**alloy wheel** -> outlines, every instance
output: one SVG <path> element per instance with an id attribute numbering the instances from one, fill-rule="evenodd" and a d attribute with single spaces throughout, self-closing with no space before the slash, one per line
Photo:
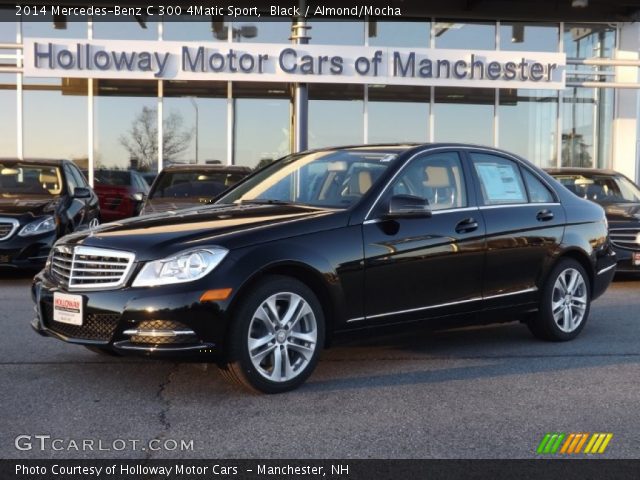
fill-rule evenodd
<path id="1" fill-rule="evenodd" d="M 557 326 L 564 332 L 568 333 L 572 332 L 578 328 L 584 319 L 587 306 L 588 294 L 585 280 L 580 272 L 573 268 L 567 268 L 560 273 L 557 278 L 553 288 L 551 308 L 554 320 Z"/>
<path id="2" fill-rule="evenodd" d="M 272 295 L 262 302 L 253 315 L 249 327 L 247 343 L 250 358 L 253 365 L 262 376 L 271 381 L 281 383 L 286 382 L 296 377 L 305 370 L 312 358 L 317 346 L 318 331 L 316 319 L 313 310 L 307 301 L 299 295 L 291 292 L 281 292 Z"/>

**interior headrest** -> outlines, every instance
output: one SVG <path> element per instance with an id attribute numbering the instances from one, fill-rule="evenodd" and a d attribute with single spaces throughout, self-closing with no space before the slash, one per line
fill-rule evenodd
<path id="1" fill-rule="evenodd" d="M 44 184 L 57 184 L 58 182 L 58 176 L 52 173 L 43 173 L 45 172 L 39 174 L 39 183 Z"/>

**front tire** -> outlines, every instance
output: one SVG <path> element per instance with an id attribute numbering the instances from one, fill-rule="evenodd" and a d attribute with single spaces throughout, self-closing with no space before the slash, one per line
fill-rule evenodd
<path id="1" fill-rule="evenodd" d="M 250 390 L 266 393 L 279 393 L 295 389 L 305 381 L 316 367 L 321 347 L 324 343 L 325 323 L 323 312 L 317 297 L 309 287 L 294 278 L 274 275 L 264 278 L 242 299 L 231 326 L 230 341 L 227 362 L 221 367 L 225 377 Z"/>
<path id="2" fill-rule="evenodd" d="M 538 338 L 550 341 L 568 341 L 576 337 L 585 326 L 590 311 L 591 297 L 590 280 L 585 270 L 579 262 L 570 258 L 565 258 L 560 260 L 552 270 L 549 275 L 543 289 L 538 313 L 530 321 L 528 325 L 532 333 Z"/>

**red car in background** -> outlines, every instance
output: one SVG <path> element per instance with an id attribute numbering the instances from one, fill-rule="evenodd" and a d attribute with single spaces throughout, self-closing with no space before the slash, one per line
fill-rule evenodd
<path id="1" fill-rule="evenodd" d="M 95 171 L 94 176 L 94 190 L 99 198 L 101 220 L 103 223 L 115 221 L 138 215 L 149 192 L 149 185 L 138 171 L 126 170 L 114 170 L 100 169 Z"/>

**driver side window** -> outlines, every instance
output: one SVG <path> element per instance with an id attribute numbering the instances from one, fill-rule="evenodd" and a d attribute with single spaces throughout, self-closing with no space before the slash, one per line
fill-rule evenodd
<path id="1" fill-rule="evenodd" d="M 466 207 L 467 199 L 461 162 L 458 152 L 445 152 L 443 153 L 428 153 L 421 157 L 414 158 L 394 182 L 390 189 L 390 195 L 396 195 L 403 194 L 421 197 L 427 200 L 429 207 L 432 211 Z"/>

